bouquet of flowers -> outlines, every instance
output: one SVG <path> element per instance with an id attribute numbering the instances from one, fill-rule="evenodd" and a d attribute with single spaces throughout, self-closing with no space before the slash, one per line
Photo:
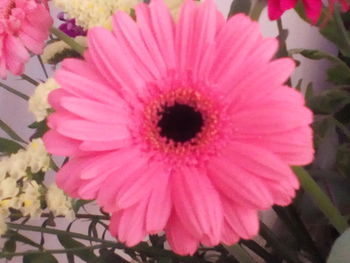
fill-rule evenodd
<path id="1" fill-rule="evenodd" d="M 350 0 L 330 0 L 326 3 L 319 0 L 233 0 L 226 16 L 219 11 L 214 0 L 0 0 L 0 100 L 7 94 L 16 98 L 16 107 L 25 104 L 32 116 L 18 116 L 2 102 L 0 114 L 0 261 L 29 263 L 82 262 L 96 263 L 135 262 L 155 262 L 328 263 L 350 263 L 350 113 Z M 290 9 L 335 46 L 338 52 L 331 54 L 317 49 L 289 48 L 285 40 L 294 38 L 283 25 L 285 12 Z M 291 80 L 294 70 L 302 65 L 306 58 L 317 62 L 328 60 L 326 89 L 321 90 L 304 80 Z M 259 25 L 259 17 L 266 11 L 272 25 L 277 25 L 278 36 L 264 38 Z M 5 112 L 18 121 L 20 129 L 11 127 L 3 117 Z M 31 131 L 28 137 L 20 135 L 27 126 Z M 17 88 L 18 83 L 28 87 L 29 93 Z M 42 71 L 43 77 L 34 76 L 32 70 Z"/>

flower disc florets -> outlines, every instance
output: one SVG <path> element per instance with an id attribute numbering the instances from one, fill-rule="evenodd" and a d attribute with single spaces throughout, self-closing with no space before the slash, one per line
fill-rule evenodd
<path id="1" fill-rule="evenodd" d="M 85 199 L 96 199 L 105 211 L 111 213 L 110 233 L 129 246 L 134 246 L 147 235 L 164 231 L 171 248 L 178 254 L 193 254 L 199 245 L 215 246 L 220 243 L 231 244 L 242 238 L 247 239 L 257 234 L 259 229 L 258 211 L 269 208 L 274 204 L 289 205 L 299 184 L 289 166 L 309 163 L 313 157 L 311 128 L 312 114 L 305 106 L 303 96 L 295 90 L 284 85 L 296 65 L 290 58 L 272 59 L 278 47 L 278 40 L 262 37 L 258 24 L 242 14 L 234 16 L 226 21 L 216 8 L 213 0 L 207 0 L 198 6 L 193 0 L 186 0 L 176 23 L 162 0 L 152 0 L 149 4 L 141 3 L 135 7 L 136 20 L 121 11 L 113 16 L 113 31 L 95 27 L 88 32 L 88 48 L 83 59 L 66 59 L 54 77 L 61 87 L 49 94 L 49 101 L 55 111 L 48 119 L 48 125 L 51 129 L 44 137 L 47 149 L 52 153 L 71 157 L 57 174 L 57 185 L 74 197 Z"/>
<path id="2" fill-rule="evenodd" d="M 162 152 L 167 158 L 173 160 L 177 158 L 176 162 L 187 160 L 195 161 L 199 156 L 207 153 L 207 146 L 212 144 L 218 134 L 219 122 L 220 116 L 217 105 L 207 96 L 194 89 L 186 88 L 175 88 L 158 96 L 150 101 L 145 108 L 144 113 L 144 124 L 141 129 L 142 135 L 146 140 L 151 149 Z"/>

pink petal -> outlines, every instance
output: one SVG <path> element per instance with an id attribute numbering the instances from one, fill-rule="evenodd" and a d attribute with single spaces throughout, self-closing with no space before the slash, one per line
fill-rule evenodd
<path id="1" fill-rule="evenodd" d="M 111 32 L 105 29 L 96 27 L 91 29 L 88 34 L 89 55 L 101 74 L 108 80 L 111 85 L 119 84 L 122 90 L 130 94 L 135 92 L 139 93 L 145 84 L 143 80 L 129 62 L 129 58 L 125 54 L 117 41 Z M 113 50 L 113 52 L 108 52 L 109 50 Z"/>
<path id="2" fill-rule="evenodd" d="M 248 144 L 259 145 L 261 148 L 266 149 L 272 152 L 281 158 L 285 162 L 291 165 L 305 165 L 311 163 L 314 157 L 313 143 L 312 136 L 312 129 L 308 127 L 295 128 L 295 129 L 284 132 L 272 134 L 259 135 L 259 136 L 254 135 L 250 135 L 239 137 L 239 141 L 243 143 Z"/>
<path id="3" fill-rule="evenodd" d="M 223 213 L 220 199 L 217 190 L 215 189 L 204 171 L 200 171 L 196 169 L 187 167 L 183 167 L 182 171 L 177 171 L 172 174 L 171 183 L 172 181 L 172 197 L 174 204 L 174 208 L 180 219 L 190 233 L 200 238 L 205 234 L 209 236 L 212 243 L 218 243 L 220 238 L 223 218 L 222 212 Z"/>
<path id="4" fill-rule="evenodd" d="M 179 21 L 176 26 L 176 34 L 175 38 L 176 44 L 176 51 L 178 55 L 178 60 L 179 70 L 182 74 L 182 75 L 186 76 L 188 70 L 192 69 L 193 65 L 192 63 L 193 59 L 192 46 L 193 48 L 192 38 L 195 22 L 195 14 L 197 10 L 196 6 L 194 1 L 190 0 L 190 1 L 186 0 L 181 8 Z"/>
<path id="5" fill-rule="evenodd" d="M 122 107 L 125 105 L 115 105 L 113 108 L 112 106 L 89 100 L 71 97 L 63 97 L 60 102 L 63 108 L 80 117 L 90 121 L 95 121 L 95 122 L 108 124 L 109 123 L 124 125 L 128 123 L 128 118 L 130 118 L 125 112 L 125 108 Z"/>
<path id="6" fill-rule="evenodd" d="M 131 176 L 135 174 L 140 174 L 144 169 L 148 159 L 142 159 L 137 155 L 133 158 L 130 156 L 134 153 L 131 150 L 129 154 L 125 156 L 125 160 L 117 158 L 119 159 L 114 158 L 110 164 L 111 165 L 109 175 L 101 186 L 100 190 L 98 194 L 97 199 L 98 204 L 102 206 L 106 211 L 113 212 L 119 209 L 117 202 L 117 196 L 120 189 L 129 178 Z M 118 161 L 118 165 L 116 165 L 116 160 Z"/>
<path id="7" fill-rule="evenodd" d="M 83 74 L 79 74 L 63 69 L 55 73 L 55 79 L 65 91 L 77 97 L 87 98 L 93 100 L 95 100 L 112 105 L 119 104 L 125 104 L 121 100 L 117 93 L 108 86 L 104 85 L 102 80 L 100 83 L 99 78 L 91 74 L 89 78 L 85 77 Z M 89 72 L 88 68 L 85 68 L 86 73 L 90 73 Z"/>
<path id="8" fill-rule="evenodd" d="M 194 254 L 199 244 L 199 241 L 188 232 L 185 227 L 181 223 L 181 221 L 174 213 L 170 218 L 166 228 L 165 230 L 166 234 L 167 240 L 172 250 L 176 253 L 182 255 L 190 255 Z"/>
<path id="9" fill-rule="evenodd" d="M 246 134 L 253 134 L 258 135 L 270 134 L 289 131 L 299 127 L 306 127 L 311 123 L 313 118 L 310 110 L 305 107 L 297 106 L 299 107 L 290 107 L 291 105 L 280 103 L 273 103 L 266 100 L 264 105 L 250 108 L 246 106 L 243 110 L 238 109 L 233 112 L 232 125 L 234 130 L 234 134 L 238 136 Z M 238 104 L 234 107 L 241 107 Z"/>
<path id="10" fill-rule="evenodd" d="M 239 237 L 237 234 L 228 222 L 228 221 L 226 218 L 223 224 L 223 228 L 222 231 L 221 240 L 224 244 L 228 245 L 232 245 L 238 242 L 239 241 Z"/>
<path id="11" fill-rule="evenodd" d="M 164 167 L 161 163 L 152 162 L 147 166 L 145 166 L 138 171 L 132 174 L 130 174 L 126 180 L 120 188 L 116 197 L 116 203 L 119 208 L 124 209 L 131 206 L 142 199 L 144 199 L 146 194 L 148 196 L 155 184 L 159 177 L 164 176 L 169 176 L 165 174 Z M 158 185 L 161 187 L 163 185 Z"/>
<path id="12" fill-rule="evenodd" d="M 157 177 L 157 181 L 153 183 L 153 189 L 149 200 L 146 217 L 146 228 L 147 232 L 152 234 L 157 233 L 165 228 L 169 218 L 171 211 L 172 206 L 172 202 L 170 194 L 171 194 L 169 180 L 169 175 L 165 174 L 161 174 L 161 175 Z"/>
<path id="13" fill-rule="evenodd" d="M 221 193 L 234 202 L 237 202 L 250 208 L 263 209 L 269 208 L 273 203 L 273 199 L 266 185 L 260 180 L 252 176 L 243 169 L 239 167 L 238 160 L 234 159 L 229 155 L 224 154 L 225 157 L 220 157 L 212 160 L 208 166 L 209 174 L 210 178 L 215 186 Z M 230 152 L 226 153 L 230 155 Z"/>
<path id="14" fill-rule="evenodd" d="M 29 55 L 27 51 L 19 39 L 11 35 L 9 35 L 5 38 L 4 43 L 4 50 L 6 58 L 6 63 L 8 68 L 13 74 L 18 75 L 22 74 L 24 70 L 24 63 L 25 63 L 29 60 Z"/>
<path id="15" fill-rule="evenodd" d="M 79 195 L 83 198 L 91 198 L 98 199 L 102 206 L 105 206 L 105 200 L 97 196 L 100 192 L 101 189 L 108 191 L 109 188 L 102 187 L 104 186 L 107 180 L 113 180 L 113 189 L 110 189 L 115 192 L 110 198 L 111 200 L 115 200 L 115 194 L 119 191 L 120 187 L 127 179 L 126 177 L 116 176 L 128 165 L 130 165 L 130 158 L 134 157 L 137 151 L 131 151 L 126 148 L 119 150 L 96 155 L 96 156 L 90 158 L 89 163 L 82 170 L 80 174 L 80 178 L 82 179 L 81 185 L 79 191 Z M 113 201 L 113 207 L 115 207 L 117 203 L 116 201 Z"/>
<path id="16" fill-rule="evenodd" d="M 322 1 L 318 0 L 303 0 L 306 16 L 315 24 L 318 20 L 321 14 L 322 8 Z"/>
<path id="17" fill-rule="evenodd" d="M 73 155 L 77 153 L 80 142 L 67 137 L 63 136 L 55 131 L 56 130 L 50 130 L 44 135 L 43 140 L 47 151 L 53 154 L 63 156 L 69 156 Z"/>
<path id="18" fill-rule="evenodd" d="M 257 212 L 255 209 L 252 209 L 238 206 L 231 202 L 227 200 L 223 200 L 223 205 L 225 213 L 225 219 L 228 224 L 237 235 L 244 239 L 250 239 L 258 234 L 259 228 L 259 220 Z"/>
<path id="19" fill-rule="evenodd" d="M 150 12 L 147 4 L 143 3 L 139 3 L 135 8 L 135 12 L 137 17 L 137 23 L 146 48 L 154 61 L 158 68 L 159 72 L 167 72 L 167 68 L 166 63 L 162 55 L 154 34 L 151 30 Z"/>
<path id="20" fill-rule="evenodd" d="M 106 141 L 111 140 L 111 141 L 128 138 L 130 135 L 128 130 L 126 126 L 122 126 L 115 124 L 103 124 L 90 121 L 84 120 L 70 116 L 67 114 L 56 113 L 50 115 L 48 120 L 50 127 L 56 127 L 57 131 L 61 134 L 65 136 L 69 137 L 73 139 L 91 141 Z"/>
<path id="21" fill-rule="evenodd" d="M 138 27 L 132 18 L 124 12 L 117 12 L 113 18 L 113 35 L 123 48 L 124 52 L 127 52 L 129 57 L 135 58 L 129 62 L 133 63 L 135 68 L 144 79 L 149 80 L 162 78 L 160 76 L 166 74 L 166 72 L 160 72 L 155 60 L 150 54 L 142 38 Z"/>
<path id="22" fill-rule="evenodd" d="M 43 50 L 44 46 L 44 43 L 33 38 L 33 36 L 28 34 L 28 33 L 23 31 L 18 33 L 18 36 L 21 40 L 27 49 L 28 49 L 35 54 L 41 54 Z"/>
<path id="23" fill-rule="evenodd" d="M 288 58 L 284 58 L 275 60 L 263 66 L 260 66 L 254 70 L 248 70 L 240 72 L 237 74 L 233 74 L 228 78 L 221 79 L 218 85 L 222 87 L 222 92 L 226 98 L 225 102 L 235 105 L 246 102 L 257 101 L 263 97 L 267 96 L 268 94 L 277 89 L 288 79 L 295 68 L 295 64 L 294 61 Z M 280 72 L 277 75 L 276 72 Z"/>
<path id="24" fill-rule="evenodd" d="M 171 15 L 169 10 L 166 6 L 163 0 L 152 0 L 149 5 L 150 15 L 150 25 L 153 29 L 153 33 L 155 36 L 156 42 L 158 43 L 158 47 L 166 64 L 168 69 L 175 69 L 176 65 L 175 51 L 174 42 L 174 22 Z"/>
<path id="25" fill-rule="evenodd" d="M 122 148 L 128 147 L 132 147 L 131 144 L 131 138 L 126 138 L 124 139 L 115 140 L 109 141 L 97 141 L 99 142 L 93 141 L 84 141 L 80 144 L 79 149 L 83 151 L 103 151 L 116 150 Z"/>
<path id="26" fill-rule="evenodd" d="M 145 227 L 145 221 L 147 202 L 147 197 L 145 200 L 128 209 L 122 210 L 122 213 L 120 217 L 118 231 L 118 237 L 119 241 L 126 243 L 126 245 L 131 247 L 134 246 L 144 239 L 146 234 Z"/>
<path id="27" fill-rule="evenodd" d="M 77 192 L 80 186 L 81 182 L 79 175 L 81 171 L 89 162 L 89 157 L 85 157 L 83 158 L 76 158 L 72 159 L 67 163 L 57 172 L 56 177 L 56 184 L 73 198 L 79 198 L 78 192 Z"/>

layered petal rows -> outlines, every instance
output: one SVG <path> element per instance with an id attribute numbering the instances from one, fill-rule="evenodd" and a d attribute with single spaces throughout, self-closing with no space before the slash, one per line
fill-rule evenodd
<path id="1" fill-rule="evenodd" d="M 48 99 L 55 110 L 48 120 L 50 130 L 43 138 L 50 153 L 71 157 L 69 161 L 57 174 L 57 184 L 73 197 L 97 200 L 104 210 L 112 214 L 110 232 L 130 247 L 143 240 L 146 235 L 165 231 L 170 247 L 179 254 L 193 254 L 200 244 L 211 246 L 221 243 L 232 244 L 241 238 L 248 239 L 257 234 L 259 228 L 258 211 L 270 208 L 273 204 L 289 205 L 299 185 L 289 166 L 309 164 L 313 158 L 312 136 L 311 131 L 312 113 L 305 107 L 302 95 L 283 84 L 296 66 L 290 58 L 271 60 L 277 49 L 277 40 L 262 37 L 257 23 L 242 15 L 236 15 L 226 22 L 216 8 L 213 0 L 207 0 L 199 6 L 191 0 L 184 1 L 178 22 L 174 22 L 162 0 L 152 0 L 150 4 L 139 4 L 136 8 L 136 22 L 124 12 L 117 12 L 113 18 L 113 31 L 93 27 L 88 33 L 88 48 L 83 59 L 66 59 L 54 77 L 62 88 L 52 91 Z"/>

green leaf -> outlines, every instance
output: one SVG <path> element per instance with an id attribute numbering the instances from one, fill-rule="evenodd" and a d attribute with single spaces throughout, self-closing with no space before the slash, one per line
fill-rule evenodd
<path id="1" fill-rule="evenodd" d="M 84 205 L 89 203 L 93 201 L 91 200 L 87 200 L 77 199 L 79 200 L 74 200 L 72 206 L 73 211 L 76 213 L 78 212 L 80 208 L 84 206 Z"/>
<path id="2" fill-rule="evenodd" d="M 56 258 L 52 255 L 48 253 L 43 253 L 41 254 L 28 254 L 24 256 L 23 257 L 23 263 L 59 263 Z"/>
<path id="3" fill-rule="evenodd" d="M 24 148 L 21 145 L 14 141 L 8 139 L 2 138 L 0 136 L 0 152 L 3 153 L 10 154 L 15 153 L 19 150 Z"/>
<path id="4" fill-rule="evenodd" d="M 5 84 L 1 82 L 0 83 L 0 87 L 1 87 L 11 93 L 25 100 L 29 100 L 29 96 L 26 95 L 20 92 L 13 88 L 12 88 Z"/>
<path id="5" fill-rule="evenodd" d="M 12 230 L 8 230 L 6 234 L 3 236 L 13 239 L 15 241 L 17 241 L 25 244 L 30 245 L 37 248 L 41 248 L 41 246 L 33 241 L 17 232 Z"/>
<path id="6" fill-rule="evenodd" d="M 289 52 L 290 55 L 299 54 L 307 58 L 314 60 L 318 60 L 325 59 L 333 63 L 335 65 L 334 66 L 327 70 L 327 76 L 328 76 L 327 80 L 337 85 L 348 84 L 350 83 L 350 69 L 346 63 L 337 57 L 324 51 L 307 49 L 291 49 Z"/>
<path id="7" fill-rule="evenodd" d="M 170 258 L 166 258 L 164 257 L 159 259 L 159 263 L 171 263 L 172 261 L 172 259 Z"/>
<path id="8" fill-rule="evenodd" d="M 36 129 L 35 133 L 32 135 L 30 139 L 39 138 L 43 136 L 48 130 L 48 128 L 47 124 L 45 120 L 44 120 L 40 122 L 35 122 L 28 126 L 29 128 Z"/>
<path id="9" fill-rule="evenodd" d="M 239 13 L 243 13 L 248 15 L 250 11 L 251 7 L 251 0 L 233 0 L 231 4 L 230 9 L 228 16 L 228 18 L 229 18 L 234 15 Z"/>
<path id="10" fill-rule="evenodd" d="M 339 10 L 335 8 L 333 17 L 324 25 L 320 26 L 320 33 L 326 38 L 335 44 L 340 49 L 341 53 L 345 56 L 350 57 L 350 39 L 349 32 L 347 31 L 341 18 Z M 299 1 L 295 8 L 296 11 L 301 18 L 307 22 L 309 22 L 305 14 L 304 10 L 304 6 L 301 1 Z M 328 9 L 323 8 L 321 16 L 320 21 L 324 21 L 327 16 Z"/>
<path id="11" fill-rule="evenodd" d="M 350 93 L 344 90 L 340 89 L 337 89 L 333 88 L 335 89 L 330 89 L 323 92 L 318 95 L 312 97 L 307 101 L 307 105 L 312 109 L 315 114 L 332 114 L 337 112 L 347 105 L 348 104 L 350 104 Z"/>
<path id="12" fill-rule="evenodd" d="M 73 239 L 68 235 L 63 235 L 57 235 L 57 237 L 62 246 L 67 249 L 76 248 L 82 248 L 86 247 L 85 245 Z M 93 251 L 88 248 L 85 250 L 83 250 L 71 251 L 71 253 L 78 257 L 86 262 L 93 262 L 97 260 L 98 259 L 96 255 L 93 252 Z"/>
<path id="13" fill-rule="evenodd" d="M 350 228 L 348 228 L 335 242 L 330 252 L 330 254 L 328 258 L 327 263 L 348 263 L 350 258 Z"/>
<path id="14" fill-rule="evenodd" d="M 7 253 L 14 253 L 16 250 L 16 241 L 14 239 L 10 239 L 6 241 L 3 248 L 2 252 Z M 9 255 L 9 256 L 4 257 L 9 260 L 12 259 L 12 256 Z"/>
<path id="15" fill-rule="evenodd" d="M 333 17 L 325 26 L 320 28 L 320 32 L 323 36 L 337 45 L 341 52 L 344 56 L 350 57 L 350 37 L 349 33 L 346 29 L 342 20 L 339 10 L 335 8 Z"/>
<path id="16" fill-rule="evenodd" d="M 4 122 L 0 119 L 0 129 L 1 129 L 11 138 L 17 141 L 25 143 L 27 143 L 13 130 Z"/>
<path id="17" fill-rule="evenodd" d="M 305 97 L 306 101 L 310 100 L 310 98 L 312 98 L 314 93 L 313 89 L 313 85 L 311 81 L 307 86 L 306 89 L 305 93 Z"/>
<path id="18" fill-rule="evenodd" d="M 299 91 L 301 91 L 302 85 L 302 81 L 304 80 L 300 79 L 299 79 L 297 84 L 296 84 L 294 88 Z"/>
<path id="19" fill-rule="evenodd" d="M 114 249 L 110 249 L 102 248 L 104 249 L 100 249 L 99 252 L 100 256 L 98 261 L 95 263 L 126 263 L 130 262 L 126 260 L 114 252 Z"/>
<path id="20" fill-rule="evenodd" d="M 350 177 L 350 161 L 349 163 L 350 157 L 350 143 L 346 143 L 346 144 L 341 145 L 338 149 L 336 160 L 336 165 L 339 170 L 342 174 L 347 176 Z"/>

